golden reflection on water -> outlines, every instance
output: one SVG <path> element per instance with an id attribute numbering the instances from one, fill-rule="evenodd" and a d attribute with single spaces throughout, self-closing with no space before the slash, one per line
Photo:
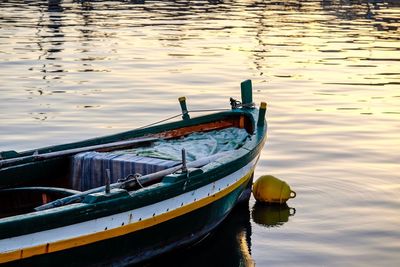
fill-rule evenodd
<path id="1" fill-rule="evenodd" d="M 245 79 L 253 79 L 255 102 L 267 101 L 269 129 L 267 144 L 260 159 L 255 177 L 270 173 L 288 182 L 299 195 L 288 204 L 296 209 L 296 215 L 279 227 L 265 227 L 249 217 L 247 222 L 252 223 L 251 242 L 246 242 L 256 265 L 396 265 L 400 260 L 399 201 L 400 101 L 400 6 L 398 1 L 378 0 L 338 1 L 334 0 L 230 1 L 78 1 L 69 0 L 33 1 L 28 4 L 15 0 L 0 3 L 0 150 L 21 150 L 78 140 L 135 128 L 179 113 L 178 96 L 187 95 L 189 109 L 228 108 L 229 96 L 239 98 L 239 82 Z M 231 239 L 234 253 L 241 245 Z M 203 252 L 212 258 L 214 254 L 203 247 Z"/>

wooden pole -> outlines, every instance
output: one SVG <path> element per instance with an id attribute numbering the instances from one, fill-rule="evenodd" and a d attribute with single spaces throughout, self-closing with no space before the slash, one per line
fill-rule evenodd
<path id="1" fill-rule="evenodd" d="M 241 92 L 242 104 L 244 108 L 248 108 L 248 105 L 252 105 L 253 101 L 252 94 L 252 84 L 251 80 L 246 80 L 241 83 Z"/>
<path id="2" fill-rule="evenodd" d="M 180 104 L 182 112 L 182 117 L 185 121 L 186 120 L 190 119 L 190 115 L 189 117 L 186 101 L 186 97 L 179 97 L 178 100 Z"/>
<path id="3" fill-rule="evenodd" d="M 12 164 L 26 161 L 27 160 L 41 160 L 54 158 L 71 155 L 83 152 L 102 149 L 115 149 L 125 147 L 130 145 L 147 143 L 148 142 L 153 142 L 159 140 L 159 138 L 148 137 L 144 138 L 133 139 L 125 141 L 121 141 L 110 143 L 90 146 L 71 149 L 61 151 L 51 152 L 43 154 L 39 154 L 35 153 L 32 155 L 15 158 L 10 159 L 0 160 L 0 168 Z"/>
<path id="4" fill-rule="evenodd" d="M 267 105 L 266 102 L 261 102 L 260 109 L 259 108 L 259 113 L 258 117 L 257 126 L 264 126 L 265 121 L 265 117 Z"/>

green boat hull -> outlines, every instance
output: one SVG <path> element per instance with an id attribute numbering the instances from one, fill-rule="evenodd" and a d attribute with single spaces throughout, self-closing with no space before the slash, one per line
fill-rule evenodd
<path id="1" fill-rule="evenodd" d="M 84 246 L 77 247 L 72 249 L 33 257 L 7 264 L 10 266 L 48 266 L 52 265 L 61 266 L 96 266 L 100 265 L 111 266 L 122 266 L 142 262 L 153 258 L 160 255 L 197 242 L 202 239 L 220 225 L 238 203 L 247 201 L 252 182 L 252 177 L 239 187 L 224 197 L 206 206 L 179 217 L 143 230 L 134 233 Z"/>

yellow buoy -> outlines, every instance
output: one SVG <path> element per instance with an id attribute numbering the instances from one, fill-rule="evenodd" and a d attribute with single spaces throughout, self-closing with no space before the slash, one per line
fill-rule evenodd
<path id="1" fill-rule="evenodd" d="M 273 176 L 269 175 L 265 175 L 260 177 L 253 185 L 253 194 L 256 200 L 260 202 L 273 203 L 285 203 L 288 199 L 296 197 L 296 193 L 290 189 L 290 186 L 285 182 Z"/>

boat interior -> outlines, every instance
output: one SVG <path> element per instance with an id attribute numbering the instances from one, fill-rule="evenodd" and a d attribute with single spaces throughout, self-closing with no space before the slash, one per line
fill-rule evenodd
<path id="1" fill-rule="evenodd" d="M 136 178 L 169 169 L 182 163 L 180 152 L 182 148 L 186 150 L 188 161 L 193 161 L 208 155 L 224 151 L 238 149 L 243 145 L 247 137 L 254 132 L 254 123 L 252 117 L 242 113 L 238 113 L 216 120 L 179 128 L 157 132 L 146 136 L 156 140 L 117 147 L 107 147 L 90 150 L 85 150 L 85 146 L 81 146 L 83 151 L 72 155 L 68 154 L 63 155 L 63 150 L 59 150 L 61 156 L 43 160 L 37 160 L 27 164 L 15 164 L 11 166 L 0 167 L 0 209 L 0 218 L 31 212 L 37 207 L 50 202 L 103 186 L 107 183 L 114 183 L 134 177 Z M 13 182 L 6 184 L 3 179 L 7 175 L 11 177 Z M 161 178 L 144 186 L 160 182 Z M 39 154 L 46 153 L 39 150 Z M 123 140 L 132 139 L 128 137 Z"/>

